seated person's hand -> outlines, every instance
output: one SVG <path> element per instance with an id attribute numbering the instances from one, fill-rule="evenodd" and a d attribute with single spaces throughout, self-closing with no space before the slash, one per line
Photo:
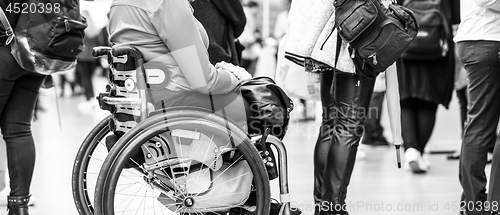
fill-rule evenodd
<path id="1" fill-rule="evenodd" d="M 244 81 L 249 79 L 252 77 L 250 73 L 247 72 L 244 68 L 234 65 L 230 63 L 224 62 L 220 62 L 214 65 L 217 70 L 224 70 L 229 72 L 235 75 L 240 81 Z"/>
<path id="2" fill-rule="evenodd" d="M 109 68 L 110 65 L 109 64 L 107 58 L 101 57 L 100 56 L 99 61 L 100 65 L 104 68 L 106 69 Z"/>

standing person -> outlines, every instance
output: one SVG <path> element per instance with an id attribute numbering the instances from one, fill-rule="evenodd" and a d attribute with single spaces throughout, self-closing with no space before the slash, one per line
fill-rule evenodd
<path id="1" fill-rule="evenodd" d="M 469 105 L 463 139 L 460 160 L 460 171 L 459 175 L 465 198 L 465 215 L 499 214 L 498 204 L 500 200 L 500 140 L 496 132 L 500 116 L 500 61 L 499 57 L 500 49 L 500 0 L 485 0 L 475 1 L 461 0 L 461 22 L 454 40 L 457 44 L 459 58 L 467 72 L 469 81 L 468 85 Z M 487 160 L 487 152 L 491 145 L 495 145 L 493 155 L 492 165 L 489 183 L 488 194 L 486 194 L 487 177 L 484 170 Z"/>
<path id="2" fill-rule="evenodd" d="M 0 194 L 4 196 L 0 196 L 0 206 L 4 206 L 8 205 L 8 201 L 7 197 L 9 189 L 7 189 L 7 160 L 7 155 L 5 141 L 4 141 L 2 136 L 0 134 Z M 28 205 L 31 206 L 35 204 L 35 199 L 32 195 L 29 200 L 29 201 Z"/>
<path id="3" fill-rule="evenodd" d="M 40 87 L 46 76 L 24 70 L 11 55 L 11 45 L 0 44 L 0 129 L 6 144 L 7 157 L 10 186 L 10 192 L 8 198 L 8 215 L 29 215 L 28 204 L 30 197 L 30 189 L 35 163 L 35 145 L 31 130 L 31 124 Z M 21 13 L 17 13 L 5 11 L 8 20 L 12 26 L 16 26 Z M 10 4 L 26 4 L 26 0 L 0 1 L 1 8 L 6 8 Z"/>
<path id="4" fill-rule="evenodd" d="M 77 56 L 77 64 L 75 70 L 76 77 L 83 91 L 85 97 L 85 101 L 78 104 L 78 109 L 84 113 L 96 108 L 97 107 L 97 103 L 94 98 L 94 93 L 93 78 L 94 72 L 98 67 L 100 63 L 99 59 L 92 57 L 92 51 L 94 47 L 99 45 L 99 37 L 98 35 L 99 31 L 96 27 L 91 15 L 88 10 L 83 10 L 81 14 L 87 18 L 88 26 L 85 30 L 84 47 L 83 51 Z"/>
<path id="5" fill-rule="evenodd" d="M 210 63 L 214 64 L 223 61 L 236 65 L 240 65 L 241 52 L 242 46 L 237 39 L 243 32 L 246 23 L 246 19 L 243 6 L 240 0 L 196 0 L 191 3 L 194 10 L 194 15 L 203 26 L 208 34 L 209 40 L 209 45 L 208 50 Z"/>
<path id="6" fill-rule="evenodd" d="M 448 50 L 444 57 L 433 59 L 408 59 L 402 58 L 397 61 L 397 70 L 399 79 L 402 129 L 402 133 L 405 151 L 405 168 L 410 169 L 415 173 L 425 173 L 429 167 L 428 161 L 423 157 L 425 148 L 432 133 L 435 123 L 438 105 L 440 104 L 447 108 L 450 102 L 454 85 L 455 63 L 453 35 L 449 34 L 446 39 Z M 441 3 L 442 10 L 447 20 L 448 26 L 443 26 L 452 32 L 452 24 L 459 23 L 459 6 L 458 2 L 451 0 L 442 0 Z M 397 3 L 401 3 L 404 1 L 400 0 Z"/>
<path id="7" fill-rule="evenodd" d="M 275 26 L 273 31 L 273 35 L 275 39 L 276 39 L 278 44 L 286 33 L 288 28 L 289 23 L 288 22 L 288 16 L 292 1 L 293 0 L 285 0 L 285 4 L 284 9 L 283 11 L 279 13 L 276 19 Z M 313 117 L 309 117 L 308 110 L 307 98 L 299 98 L 299 102 L 300 102 L 296 108 L 297 111 L 300 111 L 299 119 L 297 120 L 302 121 L 314 120 L 314 115 Z"/>
<path id="8" fill-rule="evenodd" d="M 456 53 L 456 57 L 457 57 L 456 61 L 455 72 L 455 89 L 457 97 L 459 102 L 460 108 L 460 113 L 461 133 L 463 137 L 464 130 L 467 114 L 468 99 L 467 92 L 467 74 L 465 69 L 462 64 L 458 58 L 458 53 Z M 460 149 L 449 155 L 446 157 L 450 160 L 459 159 L 460 157 Z M 455 36 L 458 25 L 454 25 L 454 34 Z"/>
<path id="9" fill-rule="evenodd" d="M 314 152 L 314 187 L 315 215 L 328 215 L 347 214 L 346 205 L 347 190 L 354 167 L 358 147 L 363 130 L 363 125 L 366 119 L 365 113 L 368 108 L 374 85 L 375 79 L 371 79 L 364 76 L 356 69 L 347 49 L 347 43 L 342 42 L 337 64 L 334 70 L 338 37 L 329 35 L 337 35 L 333 20 L 335 16 L 334 0 L 320 0 L 316 1 L 300 0 L 293 0 L 289 15 L 290 25 L 287 35 L 287 45 L 285 54 L 299 62 L 303 62 L 306 70 L 315 74 L 320 80 L 320 86 L 321 101 L 323 108 L 322 121 Z"/>
<path id="10" fill-rule="evenodd" d="M 386 92 L 385 83 L 385 71 L 377 76 L 374 89 L 370 103 L 368 111 L 367 119 L 365 125 L 365 134 L 363 135 L 362 144 L 366 145 L 375 146 L 388 146 L 389 144 L 384 136 L 384 130 L 381 124 L 382 105 L 385 97 Z"/>
<path id="11" fill-rule="evenodd" d="M 259 5 L 256 1 L 250 0 L 244 7 L 244 12 L 247 21 L 243 32 L 239 38 L 240 42 L 245 48 L 242 52 L 242 58 L 240 66 L 246 69 L 252 76 L 255 74 L 258 57 L 262 48 L 261 44 L 260 31 L 258 27 L 257 19 L 259 11 Z"/>

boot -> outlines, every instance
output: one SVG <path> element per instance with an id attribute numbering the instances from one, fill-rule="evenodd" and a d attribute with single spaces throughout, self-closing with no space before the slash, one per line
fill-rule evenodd
<path id="1" fill-rule="evenodd" d="M 8 215 L 29 215 L 28 209 L 28 205 L 30 198 L 30 196 L 8 196 Z"/>

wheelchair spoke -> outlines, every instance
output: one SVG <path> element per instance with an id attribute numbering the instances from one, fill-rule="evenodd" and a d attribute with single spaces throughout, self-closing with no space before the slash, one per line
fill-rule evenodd
<path id="1" fill-rule="evenodd" d="M 141 188 L 142 189 L 144 187 L 144 183 L 135 193 L 135 195 L 126 194 L 122 194 L 125 196 L 129 196 L 127 197 L 119 203 L 118 203 L 117 207 L 118 206 L 122 205 L 126 201 L 130 199 L 129 203 L 126 205 L 125 210 L 131 205 L 135 196 L 139 196 L 137 194 Z"/>
<path id="2" fill-rule="evenodd" d="M 203 178 L 210 169 L 206 169 L 201 176 L 200 174 L 199 177 L 197 179 Z M 226 148 L 232 143 L 230 141 L 223 147 Z M 211 166 L 215 163 L 217 159 L 214 159 L 209 166 Z M 212 135 L 212 139 L 213 137 L 215 135 Z"/>
<path id="3" fill-rule="evenodd" d="M 213 145 L 212 144 L 212 143 L 216 144 L 213 142 L 213 139 L 215 135 L 212 135 L 211 139 L 210 140 L 209 146 Z M 204 160 L 206 160 L 208 153 L 209 150 L 206 150 L 204 157 L 203 161 Z M 209 166 L 212 166 L 214 164 L 215 160 L 216 159 L 214 159 Z M 198 177 L 197 176 L 196 180 L 199 180 L 201 176 L 199 174 Z"/>

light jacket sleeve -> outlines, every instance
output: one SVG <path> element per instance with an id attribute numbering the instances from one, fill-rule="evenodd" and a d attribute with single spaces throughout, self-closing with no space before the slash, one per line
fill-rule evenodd
<path id="1" fill-rule="evenodd" d="M 500 11 L 500 0 L 475 0 L 475 3 L 480 7 L 489 8 L 498 11 Z"/>
<path id="2" fill-rule="evenodd" d="M 151 21 L 160 37 L 166 45 L 179 66 L 182 72 L 192 89 L 205 94 L 224 94 L 229 92 L 234 89 L 239 82 L 235 76 L 227 71 L 222 70 L 218 71 L 214 67 L 209 61 L 207 48 L 200 34 L 205 33 L 203 28 L 193 15 L 191 6 L 187 0 L 165 0 L 158 6 L 152 14 Z"/>

